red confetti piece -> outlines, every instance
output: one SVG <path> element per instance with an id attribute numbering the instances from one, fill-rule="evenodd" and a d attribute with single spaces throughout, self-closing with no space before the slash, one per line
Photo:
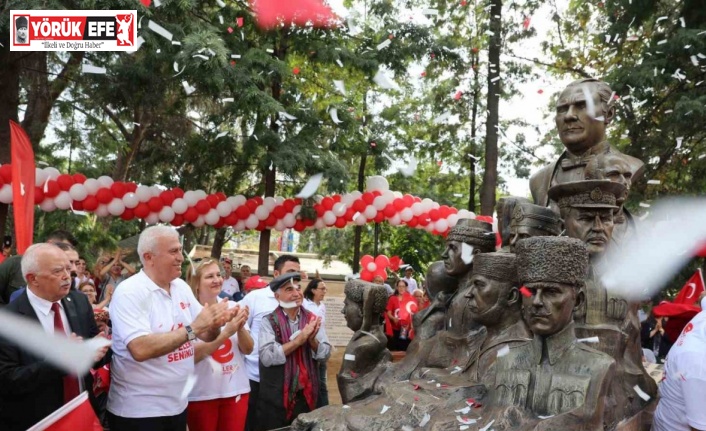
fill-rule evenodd
<path id="1" fill-rule="evenodd" d="M 425 77 L 426 76 L 426 72 L 424 71 L 422 71 L 421 74 L 422 77 Z"/>
<path id="2" fill-rule="evenodd" d="M 441 167 L 443 163 L 443 162 L 444 161 L 440 160 L 438 161 L 437 162 L 437 166 Z"/>
<path id="3" fill-rule="evenodd" d="M 292 23 L 297 25 L 306 26 L 310 21 L 314 27 L 325 28 L 335 27 L 334 19 L 336 18 L 331 9 L 319 0 L 291 0 L 287 1 L 275 0 L 251 0 L 251 4 L 256 15 L 257 22 L 260 27 L 268 29 L 274 28 L 280 25 L 280 19 L 286 24 Z"/>
<path id="4" fill-rule="evenodd" d="M 616 93 L 613 97 L 614 100 L 618 100 L 620 99 L 620 95 L 619 97 Z"/>
<path id="5" fill-rule="evenodd" d="M 480 403 L 476 403 L 478 404 L 474 404 L 473 408 L 480 408 L 484 405 Z"/>
<path id="6" fill-rule="evenodd" d="M 530 17 L 525 17 L 523 21 L 523 26 L 526 31 L 529 28 L 530 24 Z"/>
<path id="7" fill-rule="evenodd" d="M 414 400 L 418 402 L 419 401 L 419 397 L 416 397 L 415 395 Z"/>
<path id="8" fill-rule="evenodd" d="M 351 377 L 355 378 L 357 377 L 357 373 L 355 371 L 351 371 L 350 373 Z"/>
<path id="9" fill-rule="evenodd" d="M 431 59 L 434 59 L 435 58 L 435 54 L 433 53 L 431 53 L 430 56 Z"/>
<path id="10" fill-rule="evenodd" d="M 528 288 L 526 286 L 522 286 L 519 290 L 522 295 L 529 298 L 530 296 L 531 298 L 532 294 Z"/>
<path id="11" fill-rule="evenodd" d="M 231 66 L 235 66 L 236 64 L 237 63 L 233 60 L 231 60 L 230 63 Z"/>
<path id="12" fill-rule="evenodd" d="M 541 89 L 539 89 L 538 92 L 538 94 L 543 94 L 544 91 Z"/>
<path id="13" fill-rule="evenodd" d="M 298 67 L 294 67 L 292 70 L 292 71 L 294 75 L 298 75 L 300 72 L 300 68 Z"/>
<path id="14" fill-rule="evenodd" d="M 376 142 L 371 142 L 370 145 L 371 147 L 375 148 L 376 146 Z"/>
<path id="15" fill-rule="evenodd" d="M 232 27 L 228 27 L 227 32 L 228 30 L 228 33 L 232 34 L 234 30 Z"/>
<path id="16" fill-rule="evenodd" d="M 140 1 L 145 7 L 149 7 L 151 4 L 151 0 L 140 0 Z"/>
<path id="17" fill-rule="evenodd" d="M 477 401 L 473 398 L 469 398 L 465 401 L 469 404 L 475 404 L 476 402 Z"/>
<path id="18" fill-rule="evenodd" d="M 414 384 L 413 387 L 413 388 L 415 391 L 420 389 L 420 386 L 418 384 Z"/>
<path id="19" fill-rule="evenodd" d="M 244 22 L 244 18 L 242 17 L 238 17 L 237 16 L 236 21 L 238 27 L 243 27 Z"/>
<path id="20" fill-rule="evenodd" d="M 460 100 L 462 96 L 462 92 L 460 91 L 459 91 L 455 94 L 454 99 L 456 100 Z"/>
<path id="21" fill-rule="evenodd" d="M 465 6 L 467 5 L 467 1 L 465 0 L 461 0 L 460 4 L 462 5 L 460 6 Z"/>
<path id="22" fill-rule="evenodd" d="M 473 47 L 472 50 L 473 53 L 477 53 L 479 52 L 479 48 L 475 47 Z"/>
<path id="23" fill-rule="evenodd" d="M 391 34 L 387 37 L 391 40 L 394 39 L 395 36 L 392 34 Z"/>

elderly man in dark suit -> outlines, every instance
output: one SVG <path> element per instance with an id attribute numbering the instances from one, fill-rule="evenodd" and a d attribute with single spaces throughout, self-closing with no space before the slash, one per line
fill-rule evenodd
<path id="1" fill-rule="evenodd" d="M 99 331 L 94 318 L 92 308 L 86 296 L 79 292 L 71 289 L 70 263 L 64 251 L 52 244 L 42 243 L 30 246 L 23 256 L 21 264 L 22 273 L 29 288 L 3 311 L 20 314 L 40 324 L 48 334 L 87 339 L 98 335 Z M 54 367 L 43 358 L 32 355 L 13 343 L 0 339 L 0 429 L 7 431 L 25 430 L 47 416 L 86 389 L 92 401 L 92 380 L 89 374 L 78 378 Z M 97 353 L 96 361 L 103 360 L 107 351 L 107 347 Z"/>

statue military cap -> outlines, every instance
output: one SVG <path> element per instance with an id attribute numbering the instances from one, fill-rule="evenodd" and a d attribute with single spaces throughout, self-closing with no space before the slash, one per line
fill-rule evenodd
<path id="1" fill-rule="evenodd" d="M 528 238 L 519 241 L 515 247 L 518 277 L 521 284 L 540 283 L 558 283 L 572 285 L 578 287 L 583 286 L 588 274 L 589 262 L 589 256 L 587 247 L 582 241 L 574 238 L 553 236 L 541 236 Z"/>
<path id="2" fill-rule="evenodd" d="M 15 25 L 17 29 L 22 28 L 28 28 L 28 21 L 27 17 L 23 16 L 21 16 L 15 19 Z"/>
<path id="3" fill-rule="evenodd" d="M 561 219 L 556 213 L 549 208 L 529 203 L 518 203 L 514 208 L 510 225 L 511 229 L 523 226 L 544 231 L 552 235 L 559 235 L 561 232 Z"/>
<path id="4" fill-rule="evenodd" d="M 512 253 L 496 252 L 490 253 L 481 253 L 473 257 L 473 264 L 472 275 L 481 275 L 488 278 L 501 281 L 518 283 L 516 263 L 516 255 Z"/>
<path id="5" fill-rule="evenodd" d="M 294 273 L 286 273 L 277 277 L 270 282 L 270 287 L 274 293 L 289 282 L 301 281 L 301 275 L 297 272 Z"/>
<path id="6" fill-rule="evenodd" d="M 548 197 L 558 203 L 560 208 L 604 208 L 617 209 L 616 201 L 618 196 L 623 196 L 626 191 L 626 187 L 622 184 L 608 180 L 588 180 L 584 181 L 568 182 L 551 187 L 548 192 Z"/>
<path id="7" fill-rule="evenodd" d="M 494 250 L 496 241 L 495 234 L 492 229 L 492 224 L 474 219 L 460 219 L 454 227 L 450 229 L 446 241 L 455 241 L 469 244 L 485 250 Z"/>

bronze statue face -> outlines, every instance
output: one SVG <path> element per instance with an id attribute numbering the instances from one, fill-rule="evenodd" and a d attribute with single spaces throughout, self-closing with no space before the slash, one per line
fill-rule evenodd
<path id="1" fill-rule="evenodd" d="M 517 226 L 511 230 L 511 235 L 509 245 L 514 247 L 518 241 L 526 238 L 538 236 L 545 236 L 549 234 L 541 229 L 537 229 L 529 226 Z"/>
<path id="2" fill-rule="evenodd" d="M 347 324 L 348 328 L 354 331 L 357 331 L 361 329 L 363 321 L 363 315 L 361 305 L 346 298 L 344 300 L 344 306 L 341 312 L 344 314 Z"/>
<path id="3" fill-rule="evenodd" d="M 583 296 L 573 286 L 559 283 L 548 283 L 539 282 L 526 284 L 527 289 L 532 293 L 529 297 L 523 296 L 524 319 L 534 334 L 545 336 L 549 336 L 558 332 L 572 321 L 574 309 L 578 308 L 583 300 Z"/>
<path id="4" fill-rule="evenodd" d="M 588 247 L 589 254 L 604 253 L 611 239 L 614 227 L 613 220 L 613 209 L 609 208 L 573 208 L 572 206 L 564 217 L 567 236 L 582 240 Z"/>
<path id="5" fill-rule="evenodd" d="M 479 274 L 471 276 L 470 284 L 470 288 L 465 296 L 468 300 L 467 306 L 471 317 L 474 321 L 487 326 L 492 326 L 500 322 L 503 313 L 508 312 L 508 295 L 509 291 L 512 287 L 512 283 L 492 279 Z"/>
<path id="6" fill-rule="evenodd" d="M 603 178 L 622 184 L 627 187 L 625 193 L 620 196 L 616 196 L 617 205 L 622 205 L 627 197 L 631 186 L 632 178 L 632 172 L 630 166 L 625 159 L 611 153 L 609 153 L 604 155 L 598 163 L 603 165 L 600 169 Z"/>
<path id="7" fill-rule="evenodd" d="M 468 272 L 472 266 L 472 262 L 466 264 L 462 258 L 462 243 L 457 241 L 447 241 L 446 247 L 442 255 L 442 257 L 447 274 L 451 276 L 455 276 L 462 275 Z M 472 253 L 475 254 L 478 250 L 475 246 Z"/>
<path id="8" fill-rule="evenodd" d="M 612 117 L 612 112 L 604 112 L 604 106 L 597 91 L 591 82 L 568 86 L 561 94 L 557 102 L 555 120 L 560 139 L 569 152 L 578 155 L 582 154 L 605 139 L 605 133 L 606 125 Z M 607 117 L 602 120 L 597 120 L 589 114 L 583 88 L 584 84 L 589 89 L 595 108 L 595 117 Z"/>

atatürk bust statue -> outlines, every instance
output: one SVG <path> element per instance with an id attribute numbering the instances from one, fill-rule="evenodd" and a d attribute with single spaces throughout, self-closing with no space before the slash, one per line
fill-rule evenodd
<path id="1" fill-rule="evenodd" d="M 612 153 L 623 159 L 630 168 L 632 181 L 636 181 L 641 175 L 645 166 L 640 160 L 622 153 L 609 144 L 606 137 L 606 128 L 615 117 L 615 109 L 612 103 L 612 90 L 606 83 L 595 79 L 583 79 L 571 83 L 561 94 L 557 102 L 555 120 L 559 136 L 566 149 L 557 160 L 538 171 L 530 180 L 530 188 L 535 203 L 544 206 L 549 204 L 547 192 L 554 185 L 575 181 L 585 180 L 585 168 L 589 161 L 597 155 L 605 153 Z"/>

